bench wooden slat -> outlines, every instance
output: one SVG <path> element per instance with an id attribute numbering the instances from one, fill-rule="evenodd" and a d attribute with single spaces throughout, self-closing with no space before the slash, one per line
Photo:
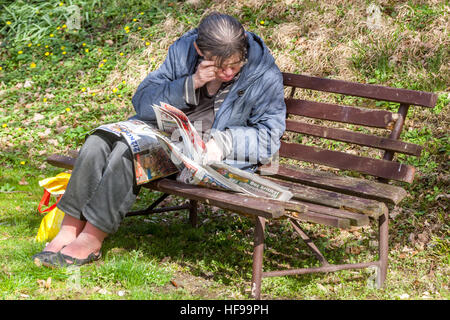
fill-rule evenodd
<path id="1" fill-rule="evenodd" d="M 331 104 L 327 103 L 310 101 L 298 99 L 285 99 L 287 114 L 297 115 L 312 118 L 339 122 L 381 128 L 392 128 L 398 118 L 398 114 L 383 110 L 363 108 Z"/>
<path id="2" fill-rule="evenodd" d="M 310 211 L 302 213 L 292 212 L 287 212 L 287 216 L 297 220 L 316 223 L 330 226 L 345 229 L 349 228 L 351 224 L 350 220 L 345 218 L 337 217 Z"/>
<path id="3" fill-rule="evenodd" d="M 271 180 L 280 185 L 288 188 L 293 194 L 293 199 L 300 200 L 308 202 L 332 207 L 338 209 L 342 209 L 357 213 L 361 213 L 373 218 L 377 218 L 382 215 L 388 212 L 388 209 L 385 203 L 371 199 L 367 199 L 349 195 L 331 191 L 292 182 L 275 179 L 269 176 L 263 178 Z"/>
<path id="4" fill-rule="evenodd" d="M 370 84 L 364 84 L 340 80 L 322 78 L 311 76 L 288 73 L 283 73 L 284 85 L 302 88 L 322 91 L 361 97 L 385 101 L 396 102 L 411 105 L 415 105 L 433 108 L 437 100 L 437 95 L 432 93 L 420 91 L 395 88 Z"/>
<path id="5" fill-rule="evenodd" d="M 147 184 L 144 186 L 155 190 L 199 201 L 228 210 L 239 213 L 261 216 L 267 218 L 281 218 L 285 213 L 284 207 L 280 204 L 276 204 L 272 202 L 263 199 L 252 197 L 245 197 L 239 194 L 204 188 L 193 185 L 185 184 L 169 179 L 160 179 Z"/>
<path id="6" fill-rule="evenodd" d="M 54 166 L 72 170 L 75 163 L 76 158 L 72 157 L 55 154 L 51 154 L 53 155 L 48 156 L 46 160 L 47 162 L 48 163 Z"/>
<path id="7" fill-rule="evenodd" d="M 327 150 L 316 147 L 293 143 L 289 143 L 282 141 L 280 149 L 280 156 L 298 160 L 310 162 L 346 170 L 351 170 L 383 178 L 411 183 L 414 178 L 415 168 L 411 166 L 396 162 L 378 159 L 374 159 L 348 154 L 343 152 Z"/>
<path id="8" fill-rule="evenodd" d="M 357 213 L 350 212 L 345 210 L 327 207 L 320 205 L 311 203 L 307 203 L 306 206 L 309 212 L 314 212 L 329 215 L 338 218 L 349 219 L 350 225 L 355 226 L 361 226 L 369 224 L 369 217 L 365 215 Z"/>
<path id="9" fill-rule="evenodd" d="M 415 144 L 403 142 L 401 141 L 382 137 L 360 133 L 342 129 L 326 127 L 292 120 L 286 120 L 286 130 L 299 133 L 345 142 L 386 150 L 412 155 L 416 156 L 420 156 L 423 147 Z"/>
<path id="10" fill-rule="evenodd" d="M 289 165 L 271 166 L 266 166 L 259 167 L 258 171 L 264 175 L 271 175 L 276 178 L 294 182 L 299 182 L 306 185 L 346 194 L 390 203 L 397 204 L 407 195 L 407 191 L 400 187 L 359 178 L 338 176 L 331 173 L 321 171 L 295 167 Z"/>
<path id="11" fill-rule="evenodd" d="M 369 224 L 368 216 L 340 209 L 331 208 L 316 204 L 299 201 L 290 201 L 288 202 L 262 198 L 253 197 L 246 195 L 211 189 L 198 186 L 185 184 L 169 179 L 162 179 L 146 184 L 145 186 L 159 191 L 193 199 L 231 211 L 244 214 L 259 215 L 268 218 L 279 218 L 283 216 L 288 216 L 305 221 L 320 223 L 341 228 L 346 228 L 351 225 L 359 226 Z M 272 212 L 275 208 L 276 212 Z"/>

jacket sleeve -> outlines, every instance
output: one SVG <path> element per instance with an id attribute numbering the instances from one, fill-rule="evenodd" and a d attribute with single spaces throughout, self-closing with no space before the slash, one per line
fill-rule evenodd
<path id="1" fill-rule="evenodd" d="M 132 98 L 132 102 L 138 118 L 145 121 L 154 121 L 156 118 L 151 104 L 158 104 L 161 102 L 165 102 L 184 111 L 190 108 L 186 103 L 184 96 L 185 86 L 185 81 L 189 75 L 187 70 L 177 70 L 177 63 L 186 56 L 187 49 L 183 51 L 176 41 L 169 49 L 167 57 L 161 66 L 155 71 L 147 75 L 147 76 L 138 87 L 137 90 Z"/>
<path id="2" fill-rule="evenodd" d="M 281 72 L 277 71 L 269 71 L 254 84 L 253 92 L 250 93 L 254 98 L 246 102 L 253 104 L 251 112 L 246 126 L 240 126 L 228 127 L 227 130 L 232 135 L 232 153 L 227 157 L 229 160 L 232 156 L 233 160 L 249 162 L 253 164 L 264 163 L 270 162 L 271 158 L 280 148 L 280 140 L 285 130 L 286 108 L 284 100 L 284 90 Z"/>

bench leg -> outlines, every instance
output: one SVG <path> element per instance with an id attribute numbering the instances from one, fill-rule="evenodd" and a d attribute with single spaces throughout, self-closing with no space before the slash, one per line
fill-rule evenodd
<path id="1" fill-rule="evenodd" d="M 189 200 L 190 204 L 189 211 L 189 220 L 192 226 L 192 227 L 196 228 L 197 226 L 197 215 L 198 205 L 198 201 L 194 200 Z"/>
<path id="2" fill-rule="evenodd" d="M 263 256 L 264 246 L 264 238 L 265 218 L 257 216 L 255 219 L 254 243 L 253 258 L 253 271 L 252 275 L 251 296 L 255 299 L 259 300 L 261 291 L 262 269 Z"/>
<path id="3" fill-rule="evenodd" d="M 387 211 L 385 214 L 379 217 L 379 264 L 380 262 L 379 269 L 379 274 L 377 277 L 377 287 L 380 288 L 382 287 L 386 278 L 387 273 L 388 261 L 388 220 L 389 214 Z"/>

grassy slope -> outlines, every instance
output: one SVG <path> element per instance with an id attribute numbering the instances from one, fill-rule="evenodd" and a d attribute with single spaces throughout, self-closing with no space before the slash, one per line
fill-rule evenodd
<path id="1" fill-rule="evenodd" d="M 160 299 L 201 298 L 245 298 L 251 276 L 252 223 L 249 219 L 206 207 L 200 211 L 200 229 L 187 228 L 185 213 L 126 219 L 117 233 L 106 240 L 102 262 L 73 271 L 36 268 L 28 258 L 44 245 L 33 242 L 41 218 L 35 211 L 42 192 L 37 181 L 61 171 L 44 165 L 45 154 L 79 147 L 85 133 L 99 124 L 123 119 L 132 114 L 131 96 L 142 79 L 163 61 L 169 45 L 181 34 L 197 24 L 204 12 L 216 10 L 237 16 L 247 29 L 261 35 L 271 49 L 281 70 L 291 72 L 436 92 L 440 96 L 435 110 L 412 108 L 403 139 L 426 146 L 421 159 L 410 157 L 403 159 L 419 168 L 413 186 L 405 186 L 411 195 L 400 206 L 392 209 L 390 248 L 390 268 L 385 290 L 370 289 L 371 271 L 344 271 L 331 274 L 263 279 L 263 294 L 270 298 L 321 299 L 349 299 L 448 298 L 448 217 L 449 103 L 448 22 L 449 7 L 442 1 L 378 1 L 382 14 L 379 29 L 367 23 L 367 1 L 225 1 L 185 1 L 160 3 L 156 1 L 79 1 L 59 5 L 60 1 L 48 1 L 46 6 L 36 2 L 31 9 L 19 1 L 3 1 L 15 16 L 5 10 L 0 13 L 0 67 L 0 178 L 0 258 L 3 263 L 0 270 L 0 296 L 7 299 L 97 298 Z M 374 227 L 340 232 L 334 229 L 305 225 L 332 261 L 362 261 L 376 256 Z M 293 231 L 283 222 L 273 222 L 268 229 L 265 268 L 310 266 L 316 263 L 303 244 L 293 242 Z M 84 19 L 81 30 L 75 33 L 65 26 L 64 10 L 72 3 L 80 5 Z M 140 207 L 157 195 L 143 192 L 135 207 Z M 327 100 L 340 99 L 334 95 L 315 98 Z M 38 23 L 39 29 L 31 29 L 30 19 Z M 51 283 L 48 289 L 42 280 L 49 278 Z M 394 105 L 384 104 L 377 107 L 392 109 Z M 25 39 L 40 33 L 40 39 Z M 369 246 L 370 251 L 361 250 L 363 246 Z M 169 282 L 175 280 L 177 288 Z"/>

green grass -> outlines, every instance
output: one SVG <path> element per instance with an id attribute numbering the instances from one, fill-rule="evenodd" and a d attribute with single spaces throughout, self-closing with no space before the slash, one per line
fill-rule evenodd
<path id="1" fill-rule="evenodd" d="M 448 87 L 450 80 L 448 48 L 448 5 L 444 0 L 425 5 L 423 1 L 387 2 L 380 5 L 383 21 L 382 29 L 370 30 L 366 25 L 366 7 L 370 3 L 364 0 L 345 4 L 335 1 L 199 1 L 165 1 L 115 0 L 99 1 L 76 0 L 54 1 L 1 1 L 0 28 L 0 285 L 0 298 L 8 299 L 248 299 L 252 267 L 253 219 L 206 206 L 199 210 L 199 228 L 190 227 L 186 212 L 126 218 L 117 232 L 105 239 L 102 260 L 80 268 L 52 270 L 34 265 L 30 257 L 45 246 L 34 241 L 42 217 L 36 210 L 43 191 L 37 182 L 63 171 L 45 164 L 46 154 L 80 148 L 87 132 L 103 123 L 121 120 L 133 114 L 131 98 L 142 78 L 161 64 L 171 43 L 184 32 L 197 25 L 205 11 L 218 10 L 234 15 L 242 21 L 245 28 L 260 35 L 272 51 L 281 70 L 353 81 L 435 92 L 439 98 L 434 110 L 411 106 L 402 140 L 425 146 L 421 157 L 397 156 L 399 160 L 417 167 L 416 179 L 412 185 L 401 184 L 410 194 L 399 206 L 391 209 L 389 270 L 384 289 L 379 290 L 372 288 L 373 271 L 366 270 L 262 279 L 263 298 L 282 299 L 448 299 L 449 230 L 448 225 L 449 94 Z M 375 225 L 346 231 L 310 224 L 302 224 L 331 262 L 344 263 L 369 261 L 377 258 Z M 318 266 L 317 261 L 285 221 L 273 221 L 267 225 L 264 270 Z M 301 94 L 319 100 L 395 111 L 399 105 L 336 95 L 322 95 L 306 92 Z M 69 6 L 81 7 L 81 29 L 70 29 L 67 24 Z M 324 140 L 306 141 L 300 135 L 292 137 L 295 141 L 316 144 L 335 150 L 345 149 L 345 145 Z M 158 194 L 143 189 L 134 209 L 146 207 Z M 364 132 L 370 129 L 353 127 L 348 129 Z M 180 203 L 182 199 L 173 197 L 169 203 Z"/>

